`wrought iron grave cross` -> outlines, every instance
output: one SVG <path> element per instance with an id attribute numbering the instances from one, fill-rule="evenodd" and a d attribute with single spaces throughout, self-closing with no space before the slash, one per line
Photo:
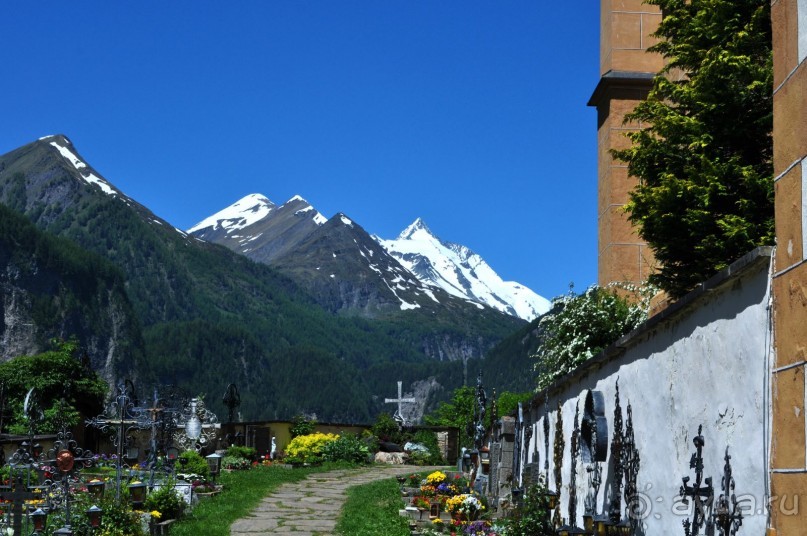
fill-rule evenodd
<path id="1" fill-rule="evenodd" d="M 402 412 L 402 403 L 415 403 L 417 402 L 415 398 L 402 398 L 402 381 L 397 381 L 398 393 L 398 398 L 396 399 L 385 398 L 385 403 L 397 403 L 398 407 L 393 417 L 394 420 L 399 423 L 399 426 L 403 426 L 406 424 L 405 419 Z"/>
<path id="2" fill-rule="evenodd" d="M 11 510 L 12 527 L 14 535 L 22 535 L 22 521 L 24 517 L 24 508 L 26 501 L 30 500 L 41 499 L 43 492 L 42 487 L 32 487 L 23 482 L 23 478 L 22 474 L 15 474 L 11 480 L 10 486 L 0 486 L 0 497 L 5 501 L 10 501 L 12 505 Z M 28 466 L 24 466 L 27 470 Z"/>
<path id="3" fill-rule="evenodd" d="M 695 470 L 696 477 L 694 485 L 689 485 L 690 477 L 686 476 L 682 478 L 683 485 L 681 486 L 679 494 L 683 499 L 683 504 L 688 504 L 690 496 L 694 501 L 694 511 L 692 520 L 686 519 L 683 524 L 686 536 L 697 536 L 707 520 L 706 509 L 712 505 L 714 494 L 711 477 L 703 478 L 704 465 L 702 451 L 705 441 L 702 435 L 702 425 L 699 425 L 698 434 L 693 440 L 696 450 L 692 455 L 690 462 L 690 468 Z"/>

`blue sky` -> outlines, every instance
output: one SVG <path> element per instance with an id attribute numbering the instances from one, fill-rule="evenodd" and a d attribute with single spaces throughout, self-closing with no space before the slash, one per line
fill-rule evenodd
<path id="1" fill-rule="evenodd" d="M 327 217 L 342 211 L 370 232 L 392 239 L 418 216 L 441 238 L 468 246 L 483 257 L 504 279 L 520 281 L 548 299 L 567 291 L 570 281 L 579 291 L 596 281 L 596 112 L 585 105 L 598 80 L 599 8 L 572 2 L 512 1 L 385 1 L 107 2 L 15 2 L 5 5 L 0 23 L 4 53 L 0 129 L 0 154 L 48 134 L 67 134 L 83 157 L 115 186 L 182 230 L 249 193 L 262 193 L 279 204 L 299 193 Z"/>

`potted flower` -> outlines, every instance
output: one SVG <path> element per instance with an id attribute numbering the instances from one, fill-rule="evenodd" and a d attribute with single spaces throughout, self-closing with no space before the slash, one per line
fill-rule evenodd
<path id="1" fill-rule="evenodd" d="M 426 497 L 418 495 L 418 496 L 413 497 L 411 504 L 420 510 L 426 510 L 430 509 L 430 501 Z"/>
<path id="2" fill-rule="evenodd" d="M 446 474 L 441 471 L 435 471 L 427 476 L 426 480 L 427 484 L 431 485 L 435 487 L 442 483 L 446 481 Z"/>
<path id="3" fill-rule="evenodd" d="M 469 521 L 477 519 L 484 507 L 480 499 L 472 494 L 459 494 L 447 499 L 445 507 L 449 511 L 455 519 L 463 521 Z"/>

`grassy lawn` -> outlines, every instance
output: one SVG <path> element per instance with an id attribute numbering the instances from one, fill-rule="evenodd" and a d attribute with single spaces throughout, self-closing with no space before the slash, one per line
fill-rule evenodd
<path id="1" fill-rule="evenodd" d="M 348 489 L 348 497 L 336 527 L 336 533 L 348 536 L 409 536 L 408 522 L 406 518 L 399 515 L 398 510 L 403 506 L 399 484 L 393 479 L 387 479 Z"/>
<path id="2" fill-rule="evenodd" d="M 261 499 L 274 489 L 287 482 L 296 482 L 302 480 L 312 473 L 345 468 L 344 464 L 326 464 L 321 467 L 313 468 L 291 469 L 276 467 L 258 467 L 243 471 L 237 471 L 222 474 L 218 482 L 224 485 L 223 492 L 212 498 L 204 500 L 197 504 L 190 514 L 171 526 L 171 536 L 197 536 L 201 534 L 208 536 L 229 536 L 230 525 L 238 519 L 244 517 L 257 506 Z"/>

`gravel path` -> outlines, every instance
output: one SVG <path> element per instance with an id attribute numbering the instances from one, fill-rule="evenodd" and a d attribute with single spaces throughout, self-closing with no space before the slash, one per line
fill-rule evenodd
<path id="1" fill-rule="evenodd" d="M 298 536 L 322 536 L 333 535 L 336 522 L 347 496 L 346 490 L 351 487 L 412 472 L 428 472 L 438 468 L 397 465 L 399 466 L 376 466 L 354 470 L 342 470 L 313 474 L 303 481 L 285 484 L 264 498 L 256 509 L 247 516 L 233 523 L 230 530 L 231 536 L 254 536 L 270 534 L 292 534 Z"/>

